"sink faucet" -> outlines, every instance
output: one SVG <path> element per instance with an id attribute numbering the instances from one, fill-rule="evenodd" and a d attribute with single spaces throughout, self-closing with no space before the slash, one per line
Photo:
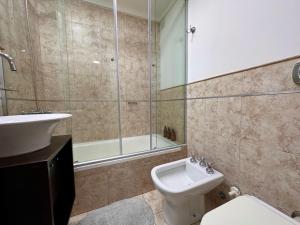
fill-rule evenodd
<path id="1" fill-rule="evenodd" d="M 7 60 L 9 64 L 11 71 L 15 71 L 17 70 L 14 60 L 14 58 L 13 58 L 9 55 L 3 52 L 2 53 L 2 49 L 0 49 L 0 57 L 1 57 Z"/>

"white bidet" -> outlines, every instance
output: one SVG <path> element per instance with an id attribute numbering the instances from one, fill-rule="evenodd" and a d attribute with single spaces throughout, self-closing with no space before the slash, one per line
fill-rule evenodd
<path id="1" fill-rule="evenodd" d="M 201 219 L 205 212 L 204 199 L 204 195 L 220 184 L 223 180 L 224 175 L 214 169 L 212 174 L 208 173 L 205 167 L 201 167 L 198 163 L 192 163 L 189 158 L 188 158 L 157 166 L 151 170 L 151 174 L 155 187 L 163 194 L 166 200 L 165 202 L 164 209 L 165 222 L 169 225 L 186 225 L 195 223 Z"/>

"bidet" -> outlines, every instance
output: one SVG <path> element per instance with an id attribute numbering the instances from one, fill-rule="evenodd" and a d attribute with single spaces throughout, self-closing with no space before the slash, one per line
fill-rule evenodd
<path id="1" fill-rule="evenodd" d="M 161 194 L 165 196 L 164 211 L 165 222 L 169 225 L 186 225 L 195 223 L 201 219 L 205 212 L 204 195 L 220 184 L 224 178 L 223 174 L 211 168 L 208 172 L 205 167 L 201 167 L 198 163 L 191 162 L 190 158 L 184 159 L 161 165 L 153 168 L 151 172 L 151 176 L 155 186 Z"/>

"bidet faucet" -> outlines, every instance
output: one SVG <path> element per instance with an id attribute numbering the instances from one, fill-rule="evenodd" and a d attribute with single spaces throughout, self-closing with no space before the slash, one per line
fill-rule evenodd
<path id="1" fill-rule="evenodd" d="M 0 57 L 1 57 L 7 60 L 9 64 L 11 71 L 17 71 L 16 64 L 15 66 L 14 58 L 7 54 L 1 51 L 4 49 L 0 48 Z"/>
<path id="2" fill-rule="evenodd" d="M 207 165 L 207 163 L 205 157 L 202 156 L 199 161 L 199 165 L 202 167 L 206 167 Z"/>
<path id="3" fill-rule="evenodd" d="M 213 163 L 207 163 L 206 172 L 209 174 L 214 174 L 214 169 L 212 167 Z"/>
<path id="4" fill-rule="evenodd" d="M 190 155 L 191 155 L 190 162 L 195 163 L 197 163 L 197 154 L 196 154 L 192 152 Z"/>

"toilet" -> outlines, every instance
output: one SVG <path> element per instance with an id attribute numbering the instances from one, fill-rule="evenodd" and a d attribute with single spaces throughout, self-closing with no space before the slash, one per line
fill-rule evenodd
<path id="1" fill-rule="evenodd" d="M 300 225 L 300 223 L 284 214 L 266 203 L 253 196 L 248 195 L 244 195 L 238 197 L 215 209 L 211 211 L 204 215 L 200 224 L 201 225 Z"/>
<path id="2" fill-rule="evenodd" d="M 191 158 L 184 159 L 161 165 L 153 168 L 151 174 L 152 179 L 157 190 L 165 197 L 164 209 L 164 216 L 165 222 L 169 225 L 188 225 L 200 221 L 205 212 L 204 199 L 204 195 L 220 184 L 224 178 L 223 174 L 215 170 L 210 171 L 208 172 L 206 167 L 201 167 L 197 161 L 191 160 Z"/>

